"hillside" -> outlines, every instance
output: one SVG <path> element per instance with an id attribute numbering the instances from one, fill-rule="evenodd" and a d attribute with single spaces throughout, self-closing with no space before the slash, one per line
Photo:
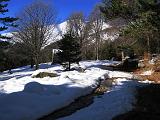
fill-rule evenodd
<path id="1" fill-rule="evenodd" d="M 113 20 L 103 24 L 102 36 L 103 40 L 112 40 L 112 41 L 116 39 L 118 36 L 118 32 L 122 26 L 123 27 L 126 23 L 125 20 L 124 20 L 120 18 Z M 66 32 L 67 28 L 67 21 L 65 21 L 61 23 L 56 26 L 53 31 L 53 37 L 51 37 L 55 39 L 52 39 L 48 40 L 47 45 L 51 45 L 50 44 L 55 42 L 61 39 L 63 34 Z M 13 34 L 11 33 L 3 33 L 2 35 L 9 37 L 13 37 Z M 0 41 L 8 41 L 5 39 L 0 39 Z"/>

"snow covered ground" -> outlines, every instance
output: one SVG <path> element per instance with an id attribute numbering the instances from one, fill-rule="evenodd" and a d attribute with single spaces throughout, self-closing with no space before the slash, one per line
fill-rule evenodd
<path id="1" fill-rule="evenodd" d="M 116 79 L 116 83 L 117 82 L 110 91 L 106 92 L 102 97 L 99 97 L 95 98 L 94 103 L 88 107 L 80 110 L 72 115 L 59 119 L 60 120 L 112 120 L 112 118 L 120 114 L 126 113 L 126 112 L 131 110 L 133 108 L 132 106 L 134 102 L 135 98 L 134 98 L 136 86 L 139 86 L 139 83 L 135 81 L 128 80 L 124 78 L 120 78 Z"/>
<path id="2" fill-rule="evenodd" d="M 80 62 L 80 66 L 86 70 L 84 72 L 72 71 L 63 72 L 62 66 L 58 65 L 50 65 L 50 63 L 42 64 L 40 66 L 41 69 L 37 71 L 34 71 L 27 66 L 19 68 L 13 70 L 13 74 L 8 74 L 7 71 L 0 74 L 0 120 L 34 120 L 53 111 L 68 105 L 72 102 L 77 98 L 84 95 L 89 94 L 92 90 L 96 88 L 100 81 L 100 80 L 108 78 L 117 77 L 126 77 L 124 78 L 120 78 L 116 80 L 115 84 L 111 90 L 102 96 L 102 98 L 96 98 L 94 103 L 90 106 L 86 108 L 81 110 L 74 114 L 62 119 L 67 120 L 110 120 L 114 116 L 121 113 L 125 112 L 131 109 L 134 101 L 134 94 L 135 87 L 139 84 L 137 82 L 126 79 L 134 77 L 131 74 L 120 72 L 104 70 L 97 68 L 101 65 L 107 65 L 116 64 L 119 62 L 109 61 L 84 61 Z M 54 72 L 59 76 L 55 77 L 33 78 L 31 76 L 43 71 L 48 72 Z M 72 67 L 79 67 L 75 63 Z"/>
<path id="3" fill-rule="evenodd" d="M 151 75 L 155 72 L 152 70 L 147 70 L 149 71 L 145 71 L 139 75 Z"/>

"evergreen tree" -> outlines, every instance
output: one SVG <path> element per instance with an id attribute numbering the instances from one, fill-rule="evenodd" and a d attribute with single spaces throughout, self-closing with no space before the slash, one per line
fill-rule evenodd
<path id="1" fill-rule="evenodd" d="M 13 23 L 17 20 L 17 18 L 9 17 L 7 16 L 6 18 L 5 13 L 9 11 L 8 10 L 6 7 L 9 5 L 6 2 L 10 1 L 8 0 L 0 0 L 0 39 L 10 39 L 9 37 L 1 35 L 2 32 L 6 30 L 10 27 L 14 27 L 18 26 Z M 10 44 L 11 43 L 7 42 L 0 41 L 0 57 L 1 55 L 0 62 L 0 71 L 6 70 L 7 69 L 12 67 L 8 65 L 10 64 L 9 61 L 12 57 L 11 56 L 9 57 L 5 57 L 8 56 L 8 52 L 10 45 Z"/>
<path id="2" fill-rule="evenodd" d="M 159 53 L 160 42 L 159 38 L 160 30 L 160 4 L 158 4 L 156 0 L 139 0 L 140 9 L 139 12 L 139 16 L 136 20 L 131 23 L 122 31 L 122 35 L 129 36 L 133 37 L 132 38 L 136 39 L 137 44 L 141 44 L 141 46 L 144 46 L 146 52 L 147 51 L 149 53 Z"/>
<path id="3" fill-rule="evenodd" d="M 120 17 L 128 20 L 133 19 L 135 19 L 137 16 L 137 12 L 139 11 L 137 11 L 139 8 L 138 3 L 137 1 L 139 0 L 102 0 L 103 2 L 102 1 L 103 5 L 99 7 L 101 8 L 100 9 L 104 16 L 108 19 L 113 19 L 118 18 Z"/>
<path id="4" fill-rule="evenodd" d="M 5 2 L 11 1 L 9 0 L 0 0 L 0 15 L 1 13 L 0 22 L 0 32 L 4 31 L 8 29 L 8 27 L 14 27 L 18 26 L 13 23 L 17 20 L 17 18 L 9 17 L 4 17 L 4 14 L 9 11 L 8 10 L 6 7 L 9 5 Z M 0 38 L 5 39 L 9 37 L 3 36 L 0 34 Z"/>
<path id="5" fill-rule="evenodd" d="M 146 52 L 151 53 L 159 52 L 160 42 L 159 38 L 160 36 L 160 4 L 158 0 L 103 0 L 103 6 L 101 6 L 101 10 L 104 15 L 106 18 L 107 19 L 113 19 L 118 18 L 120 17 L 125 19 L 128 20 L 129 24 L 122 30 L 121 29 L 121 34 L 120 36 L 124 38 L 127 37 L 132 38 L 133 41 L 132 42 L 129 46 L 129 47 L 133 46 L 136 48 L 134 48 L 136 51 L 137 47 L 136 49 L 137 44 L 143 51 L 145 47 L 145 50 Z M 126 39 L 123 40 L 126 41 Z"/>
<path id="6" fill-rule="evenodd" d="M 101 58 L 99 59 L 111 59 L 117 57 L 116 50 L 114 46 L 114 42 L 109 41 L 111 42 L 108 41 L 105 41 L 105 44 L 104 42 L 100 50 L 100 54 Z"/>
<path id="7" fill-rule="evenodd" d="M 70 70 L 70 67 L 71 63 L 75 63 L 74 62 L 78 63 L 81 59 L 80 54 L 81 54 L 80 49 L 80 44 L 77 40 L 77 38 L 70 33 L 68 33 L 64 35 L 62 39 L 61 41 L 60 39 L 59 45 L 59 49 L 63 51 L 59 53 L 58 52 L 58 56 L 60 63 L 68 62 L 67 63 L 68 66 L 67 69 Z"/>
<path id="8" fill-rule="evenodd" d="M 1 43 L 0 41 L 0 72 L 2 72 L 5 68 L 5 60 L 6 58 L 5 57 L 5 52 L 4 51 L 7 47 L 8 49 L 9 44 L 10 43 L 6 41 L 2 41 Z"/>

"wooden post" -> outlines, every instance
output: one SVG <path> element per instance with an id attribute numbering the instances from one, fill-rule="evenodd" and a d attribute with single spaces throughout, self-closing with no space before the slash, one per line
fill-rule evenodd
<path id="1" fill-rule="evenodd" d="M 125 58 L 124 55 L 124 53 L 123 49 L 121 53 L 122 57 L 122 62 L 123 62 Z"/>
<path id="2" fill-rule="evenodd" d="M 52 65 L 53 63 L 55 51 L 53 48 L 52 53 Z"/>

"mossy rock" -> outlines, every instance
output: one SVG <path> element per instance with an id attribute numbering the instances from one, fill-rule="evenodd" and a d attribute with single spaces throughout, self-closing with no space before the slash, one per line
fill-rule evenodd
<path id="1" fill-rule="evenodd" d="M 31 76 L 34 78 L 38 78 L 51 77 L 55 77 L 59 76 L 55 73 L 42 72 L 38 73 L 37 75 Z"/>
<path id="2" fill-rule="evenodd" d="M 82 73 L 86 70 L 84 68 L 80 67 L 74 67 L 76 68 L 71 68 L 71 71 L 75 70 L 79 72 L 83 72 Z"/>

